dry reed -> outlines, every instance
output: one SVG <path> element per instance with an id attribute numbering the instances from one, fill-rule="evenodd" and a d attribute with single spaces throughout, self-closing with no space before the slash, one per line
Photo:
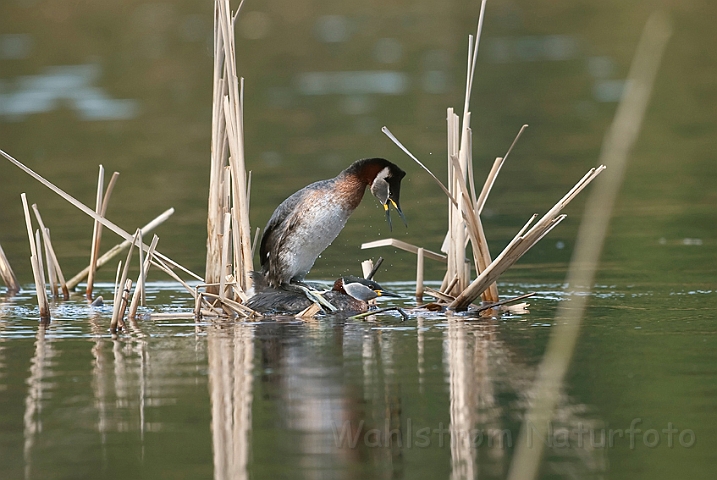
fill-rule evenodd
<path id="1" fill-rule="evenodd" d="M 362 274 L 364 278 L 369 279 L 371 278 L 369 276 L 373 270 L 374 264 L 373 259 L 369 259 L 362 262 L 361 261 Z"/>
<path id="2" fill-rule="evenodd" d="M 553 414 L 577 340 L 581 322 L 592 287 L 615 201 L 622 183 L 625 167 L 631 150 L 638 136 L 665 48 L 672 30 L 669 20 L 664 12 L 659 11 L 652 14 L 645 25 L 630 68 L 626 85 L 612 124 L 604 139 L 599 160 L 610 167 L 602 181 L 597 183 L 588 199 L 567 277 L 568 288 L 571 292 L 566 300 L 560 303 L 545 355 L 539 368 L 532 395 L 532 404 L 524 417 L 514 455 L 508 474 L 508 480 L 529 480 L 537 477 L 543 450 L 550 427 Z M 535 433 L 536 437 L 532 446 L 530 440 Z"/>
<path id="3" fill-rule="evenodd" d="M 234 304 L 247 299 L 247 293 L 252 286 L 253 256 L 258 237 L 258 232 L 253 243 L 249 218 L 249 206 L 251 179 L 246 170 L 244 152 L 244 127 L 243 112 L 244 80 L 237 75 L 234 24 L 243 4 L 242 0 L 236 12 L 232 14 L 229 0 L 215 0 L 214 49 L 213 104 L 210 179 L 207 225 L 207 257 L 204 283 L 201 287 L 205 292 L 196 291 L 202 298 L 197 300 L 195 311 L 197 318 L 210 311 L 212 316 L 229 315 L 253 316 L 254 312 L 247 308 L 239 308 Z"/>
<path id="4" fill-rule="evenodd" d="M 124 241 L 114 246 L 104 254 L 97 259 L 96 266 L 97 270 L 106 264 L 131 244 L 131 240 L 124 240 Z M 174 212 L 174 208 L 170 208 L 148 223 L 141 229 L 143 233 L 148 233 L 168 219 Z M 70 290 L 74 289 L 81 281 L 88 277 L 91 266 L 86 267 L 67 282 L 67 285 Z"/>
<path id="5" fill-rule="evenodd" d="M 222 299 L 228 259 L 232 258 L 233 276 L 242 292 L 251 288 L 251 274 L 253 267 L 251 232 L 249 222 L 249 187 L 244 158 L 243 119 L 243 80 L 237 76 L 234 30 L 234 22 L 244 1 L 232 16 L 228 0 L 215 0 L 214 52 L 214 78 L 210 185 L 208 207 L 208 223 L 207 256 L 205 280 L 209 293 L 219 294 Z"/>
<path id="6" fill-rule="evenodd" d="M 0 150 L 0 154 L 16 166 L 54 192 L 87 215 L 101 223 L 106 228 L 107 228 L 126 240 L 132 241 L 133 236 L 117 225 L 109 220 L 99 215 L 94 211 L 49 181 L 2 150 Z M 163 271 L 174 278 L 177 278 L 170 267 L 177 268 L 190 275 L 200 281 L 204 281 L 201 277 L 174 261 L 157 251 L 156 250 L 155 255 L 160 262 L 157 263 Z M 190 294 L 194 295 L 194 289 L 185 287 Z M 141 249 L 148 250 L 149 246 L 142 244 Z M 186 281 L 181 283 L 186 286 Z"/>
<path id="7" fill-rule="evenodd" d="M 151 264 L 153 254 L 156 248 L 159 239 L 158 235 L 154 235 L 145 259 L 144 260 L 140 258 L 140 271 L 137 282 L 137 286 L 133 295 L 128 314 L 128 318 L 134 318 L 140 303 L 144 307 L 147 300 L 145 300 L 146 280 L 147 274 Z"/>
<path id="8" fill-rule="evenodd" d="M 523 125 L 504 156 L 496 158 L 479 195 L 476 195 L 473 171 L 471 117 L 469 106 L 475 71 L 479 43 L 484 19 L 486 0 L 483 0 L 475 38 L 469 35 L 466 84 L 462 118 L 458 116 L 451 107 L 447 112 L 447 138 L 448 176 L 446 186 L 384 126 L 382 130 L 391 140 L 434 179 L 448 197 L 448 230 L 441 249 L 447 255 L 443 257 L 426 250 L 422 251 L 425 257 L 445 261 L 447 268 L 439 291 L 426 289 L 427 294 L 435 296 L 441 301 L 448 303 L 449 308 L 461 310 L 482 297 L 483 303 L 494 304 L 499 302 L 496 280 L 526 252 L 566 217 L 559 212 L 603 170 L 602 166 L 592 170 L 528 231 L 535 215 L 499 255 L 492 261 L 480 216 L 499 172 L 527 125 Z M 393 238 L 365 244 L 361 247 L 392 246 L 416 253 L 419 248 Z M 467 262 L 466 248 L 470 243 L 473 263 L 477 275 L 474 281 L 470 281 L 471 269 Z M 420 290 L 422 269 L 417 269 L 417 295 Z"/>
<path id="9" fill-rule="evenodd" d="M 59 287 L 58 285 L 59 281 L 51 255 L 51 246 L 48 241 L 49 237 L 49 229 L 42 229 L 42 235 L 45 254 L 45 259 L 47 271 L 47 277 L 52 295 L 53 299 L 57 299 L 59 296 Z"/>
<path id="10" fill-rule="evenodd" d="M 91 253 L 89 269 L 87 277 L 86 294 L 87 299 L 92 301 L 92 294 L 94 282 L 94 277 L 96 272 L 100 247 L 102 231 L 102 225 L 98 220 L 94 220 L 93 235 L 91 246 Z M 103 196 L 104 180 L 104 167 L 100 164 L 99 169 L 95 212 L 101 217 L 105 217 L 109 203 L 109 199 L 119 176 L 119 172 L 114 172 Z"/>
<path id="11" fill-rule="evenodd" d="M 411 253 L 417 254 L 419 247 L 394 238 L 389 238 L 365 243 L 361 245 L 362 249 L 374 248 L 388 246 L 394 247 Z M 444 263 L 447 263 L 447 256 L 425 249 L 424 250 L 424 256 L 427 258 Z"/>
<path id="12" fill-rule="evenodd" d="M 115 334 L 125 329 L 126 322 L 125 324 L 124 318 L 128 303 L 132 285 L 132 279 L 125 279 L 116 290 L 114 311 L 112 320 L 111 321 L 110 329 L 111 333 Z"/>
<path id="13" fill-rule="evenodd" d="M 583 189 L 604 170 L 604 166 L 592 169 L 548 212 L 531 228 L 527 230 L 535 217 L 533 216 L 491 264 L 464 290 L 450 303 L 449 308 L 458 310 L 465 309 L 473 302 L 510 267 L 531 248 L 566 217 L 559 212 Z"/>
<path id="14" fill-rule="evenodd" d="M 5 284 L 7 288 L 7 292 L 11 294 L 17 293 L 21 291 L 21 287 L 1 246 L 0 247 L 0 276 Z"/>
<path id="15" fill-rule="evenodd" d="M 129 300 L 129 295 L 131 288 L 132 281 L 127 278 L 132 257 L 134 247 L 139 241 L 139 228 L 135 233 L 132 242 L 128 251 L 124 266 L 121 271 L 121 275 L 116 278 L 115 289 L 115 294 L 113 304 L 113 312 L 110 329 L 113 333 L 117 333 L 118 328 L 121 329 L 125 310 L 127 306 L 126 304 Z M 126 291 L 127 300 L 125 302 L 125 289 Z M 118 263 L 121 267 L 122 262 Z"/>
<path id="16" fill-rule="evenodd" d="M 36 293 L 41 321 L 48 321 L 50 318 L 50 310 L 43 273 L 41 265 L 41 259 L 38 254 L 37 249 L 39 242 L 36 242 L 36 237 L 33 233 L 31 219 L 25 193 L 21 193 L 21 198 L 26 224 L 31 255 L 30 258 L 36 289 Z"/>
<path id="17" fill-rule="evenodd" d="M 416 275 L 416 287 L 415 296 L 419 303 L 422 299 L 424 291 L 424 260 L 425 252 L 424 248 L 419 248 L 417 252 Z"/>
<path id="18" fill-rule="evenodd" d="M 38 208 L 36 204 L 32 204 L 32 208 L 39 225 L 45 247 L 47 260 L 48 275 L 53 285 L 53 295 L 58 296 L 57 288 L 56 286 L 58 281 L 62 290 L 65 301 L 70 299 L 69 290 L 65 281 L 63 273 L 51 242 L 49 230 L 44 224 Z"/>

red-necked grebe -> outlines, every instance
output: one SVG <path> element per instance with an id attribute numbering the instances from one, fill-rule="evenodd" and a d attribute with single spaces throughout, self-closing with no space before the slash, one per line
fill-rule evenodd
<path id="1" fill-rule="evenodd" d="M 313 183 L 291 195 L 278 206 L 265 227 L 260 246 L 260 260 L 265 281 L 272 287 L 276 287 L 302 281 L 314 264 L 319 254 L 327 248 L 339 234 L 351 214 L 359 204 L 367 186 L 384 207 L 388 223 L 391 228 L 390 206 L 395 207 L 402 220 L 406 221 L 399 204 L 400 184 L 406 173 L 394 164 L 383 158 L 370 158 L 356 161 L 334 178 Z"/>
<path id="2" fill-rule="evenodd" d="M 389 296 L 398 297 L 399 295 L 386 290 L 380 285 L 374 281 L 352 276 L 338 278 L 335 282 L 331 290 L 323 294 L 323 298 L 337 308 L 337 313 L 348 314 L 365 313 L 369 307 L 368 301 L 381 296 Z M 249 299 L 246 305 L 256 311 L 265 314 L 279 314 L 293 315 L 302 311 L 313 303 L 301 290 L 269 287 L 264 284 L 256 284 L 257 293 Z"/>

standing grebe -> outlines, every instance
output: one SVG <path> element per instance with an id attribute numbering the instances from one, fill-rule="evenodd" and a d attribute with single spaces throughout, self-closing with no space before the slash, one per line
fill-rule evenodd
<path id="1" fill-rule="evenodd" d="M 390 205 L 394 206 L 402 220 L 407 223 L 399 205 L 400 184 L 406 172 L 384 158 L 371 158 L 356 161 L 334 178 L 313 183 L 291 195 L 278 206 L 265 227 L 260 246 L 260 259 L 263 274 L 268 285 L 276 287 L 302 281 L 314 264 L 319 254 L 327 248 L 339 234 L 351 214 L 359 204 L 367 186 L 384 207 L 388 223 L 391 228 Z"/>
<path id="2" fill-rule="evenodd" d="M 336 307 L 338 313 L 349 314 L 362 313 L 367 311 L 369 307 L 368 300 L 383 296 L 399 297 L 399 295 L 386 290 L 374 281 L 352 276 L 337 278 L 331 290 L 323 294 L 323 298 Z M 257 293 L 249 299 L 246 305 L 252 309 L 261 313 L 294 315 L 309 307 L 313 302 L 301 290 L 268 287 L 259 280 L 255 285 Z"/>

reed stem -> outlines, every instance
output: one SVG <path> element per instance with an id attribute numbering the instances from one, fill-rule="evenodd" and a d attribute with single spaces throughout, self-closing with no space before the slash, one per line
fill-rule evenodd
<path id="1" fill-rule="evenodd" d="M 133 236 L 120 227 L 107 219 L 100 216 L 94 211 L 49 181 L 2 150 L 0 150 L 0 154 L 16 166 L 54 192 L 87 215 L 100 222 L 104 226 L 126 240 L 132 240 Z M 163 260 L 164 267 L 162 267 L 166 274 L 169 269 L 168 264 L 183 271 L 198 280 L 203 281 L 203 279 L 194 273 L 159 252 L 155 252 L 156 256 Z M 140 246 L 146 251 L 150 247 L 146 245 Z M 189 293 L 194 293 L 191 288 Z"/>
<path id="2" fill-rule="evenodd" d="M 160 237 L 154 235 L 147 255 L 143 262 L 140 262 L 141 268 L 137 283 L 137 286 L 133 295 L 128 314 L 128 318 L 135 318 L 139 304 L 145 307 L 146 299 L 145 301 L 146 279 L 151 263 L 153 254 Z"/>
<path id="3" fill-rule="evenodd" d="M 86 289 L 86 296 L 88 300 L 92 301 L 92 294 L 97 257 L 99 253 L 99 247 L 101 223 L 94 219 L 93 229 L 93 233 L 91 245 L 90 267 Z M 104 185 L 104 167 L 100 163 L 99 167 L 95 211 L 98 215 L 102 216 L 102 200 Z"/>
<path id="4" fill-rule="evenodd" d="M 111 329 L 112 333 L 116 333 L 118 324 L 123 321 L 125 310 L 127 305 L 122 305 L 125 296 L 124 291 L 125 287 L 128 282 L 128 274 L 134 247 L 139 241 L 140 230 L 138 229 L 135 234 L 129 249 L 127 255 L 122 271 L 121 276 L 116 284 L 115 291 L 115 302 L 113 305 L 113 317 L 111 325 Z M 129 280 L 130 290 L 132 282 Z M 127 291 L 127 298 L 129 298 L 129 291 Z"/>
<path id="5" fill-rule="evenodd" d="M 96 263 L 96 269 L 100 268 L 106 264 L 131 244 L 131 240 L 124 240 L 124 241 L 114 246 L 99 258 Z M 174 208 L 170 208 L 148 223 L 142 228 L 143 233 L 147 233 L 153 230 L 169 218 L 174 212 Z M 90 266 L 86 267 L 67 282 L 68 288 L 72 290 L 84 279 L 88 276 L 90 270 Z"/>
<path id="6" fill-rule="evenodd" d="M 237 76 L 234 31 L 234 22 L 243 4 L 243 0 L 235 14 L 231 14 L 229 0 L 215 0 L 214 47 L 214 71 L 212 141 L 207 229 L 207 259 L 205 276 L 208 292 L 224 296 L 226 292 L 215 290 L 223 287 L 229 258 L 233 259 L 233 275 L 242 291 L 248 290 L 252 284 L 253 256 L 249 217 L 250 179 L 245 169 L 243 104 L 244 92 L 244 81 Z M 223 174 L 226 167 L 230 172 L 229 179 Z M 233 249 L 233 258 L 228 255 L 227 249 Z M 224 236 L 229 232 L 234 232 L 232 237 Z M 232 194 L 225 195 L 228 188 Z"/>
<path id="7" fill-rule="evenodd" d="M 511 480 L 530 480 L 536 478 L 540 465 L 542 454 L 559 394 L 576 344 L 582 319 L 592 287 L 615 201 L 622 183 L 625 169 L 631 150 L 638 137 L 665 48 L 672 32 L 671 22 L 664 12 L 656 11 L 647 20 L 631 64 L 626 85 L 612 124 L 605 137 L 599 160 L 610 167 L 609 172 L 602 181 L 597 183 L 589 196 L 566 280 L 572 292 L 565 301 L 560 303 L 545 355 L 539 367 L 532 395 L 533 401 L 525 415 L 507 478 Z M 532 445 L 525 440 L 528 431 L 531 438 L 537 434 Z"/>
<path id="8" fill-rule="evenodd" d="M 41 260 L 38 256 L 36 238 L 33 233 L 31 219 L 25 193 L 21 193 L 21 198 L 26 224 L 31 254 L 30 258 L 36 289 L 36 293 L 41 321 L 46 322 L 50 320 L 50 310 L 43 274 L 41 267 Z"/>
<path id="9" fill-rule="evenodd" d="M 0 275 L 7 288 L 7 292 L 12 295 L 21 291 L 21 287 L 2 248 L 0 245 Z"/>
<path id="10" fill-rule="evenodd" d="M 93 238 L 91 247 L 90 270 L 88 276 L 86 294 L 88 300 L 92 300 L 92 292 L 94 281 L 94 276 L 96 272 L 101 240 L 102 232 L 102 224 L 95 219 L 93 233 Z M 104 173 L 102 165 L 100 165 L 100 175 L 101 179 L 98 179 L 98 185 L 97 202 L 100 206 L 95 210 L 101 217 L 105 217 L 108 208 L 109 200 L 119 176 L 119 172 L 114 172 L 102 198 L 102 188 Z"/>
<path id="11" fill-rule="evenodd" d="M 32 208 L 34 213 L 40 227 L 46 251 L 48 266 L 48 275 L 51 277 L 50 280 L 53 285 L 53 294 L 57 297 L 57 288 L 55 282 L 59 281 L 60 286 L 65 300 L 70 300 L 69 290 L 65 281 L 64 276 L 52 244 L 49 229 L 46 228 L 36 204 L 32 204 Z"/>
<path id="12" fill-rule="evenodd" d="M 424 248 L 419 248 L 417 252 L 417 262 L 416 285 L 416 290 L 415 294 L 417 301 L 421 301 L 423 297 L 424 291 Z"/>

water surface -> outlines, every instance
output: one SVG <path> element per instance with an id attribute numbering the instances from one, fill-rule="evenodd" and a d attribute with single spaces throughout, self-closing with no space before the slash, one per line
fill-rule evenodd
<path id="1" fill-rule="evenodd" d="M 583 207 L 580 197 L 567 209 L 568 218 L 507 273 L 499 284 L 501 296 L 536 291 L 529 314 L 469 320 L 442 315 L 379 315 L 367 321 L 327 318 L 309 322 L 285 319 L 248 323 L 198 323 L 181 316 L 139 322 L 119 337 L 109 336 L 110 306 L 91 310 L 80 297 L 54 303 L 52 323 L 39 327 L 20 194 L 40 207 L 67 277 L 87 265 L 93 222 L 4 160 L 0 164 L 0 242 L 25 289 L 13 298 L 0 286 L 0 471 L 5 478 L 504 478 L 535 373 L 549 336 Z M 675 26 L 615 211 L 575 357 L 560 402 L 541 478 L 711 478 L 716 467 L 717 421 L 715 416 L 717 271 L 717 193 L 714 19 L 717 4 L 704 0 L 667 2 Z M 438 251 L 446 230 L 446 202 L 439 188 L 379 132 L 385 124 L 442 179 L 445 175 L 445 108 L 462 106 L 467 35 L 474 31 L 480 2 L 373 3 L 248 0 L 237 26 L 240 74 L 246 78 L 246 146 L 248 167 L 253 173 L 251 226 L 262 227 L 280 200 L 312 181 L 332 177 L 356 158 L 384 155 L 407 171 L 401 199 L 410 226 L 389 232 L 379 205 L 367 196 L 334 244 L 319 258 L 311 276 L 326 279 L 358 272 L 360 260 L 381 255 L 387 260 L 376 278 L 404 294 L 403 305 L 412 306 L 415 256 L 390 249 L 360 251 L 360 243 L 391 236 Z M 171 206 L 177 211 L 158 231 L 160 251 L 200 274 L 204 268 L 211 109 L 211 6 L 204 1 L 91 3 L 9 0 L 0 4 L 0 147 L 84 202 L 93 206 L 98 164 L 121 173 L 107 216 L 130 232 Z M 610 123 L 643 24 L 658 2 L 489 1 L 472 102 L 476 178 L 483 179 L 495 157 L 503 155 L 522 123 L 531 124 L 501 172 L 482 220 L 494 256 L 533 213 L 545 213 L 597 160 L 603 136 Z M 192 310 L 188 294 L 154 271 L 148 301 L 150 311 L 168 313 Z M 109 299 L 116 264 L 100 271 L 98 292 Z M 427 279 L 441 280 L 441 264 L 428 262 Z M 107 231 L 102 248 L 109 248 L 117 239 Z"/>

